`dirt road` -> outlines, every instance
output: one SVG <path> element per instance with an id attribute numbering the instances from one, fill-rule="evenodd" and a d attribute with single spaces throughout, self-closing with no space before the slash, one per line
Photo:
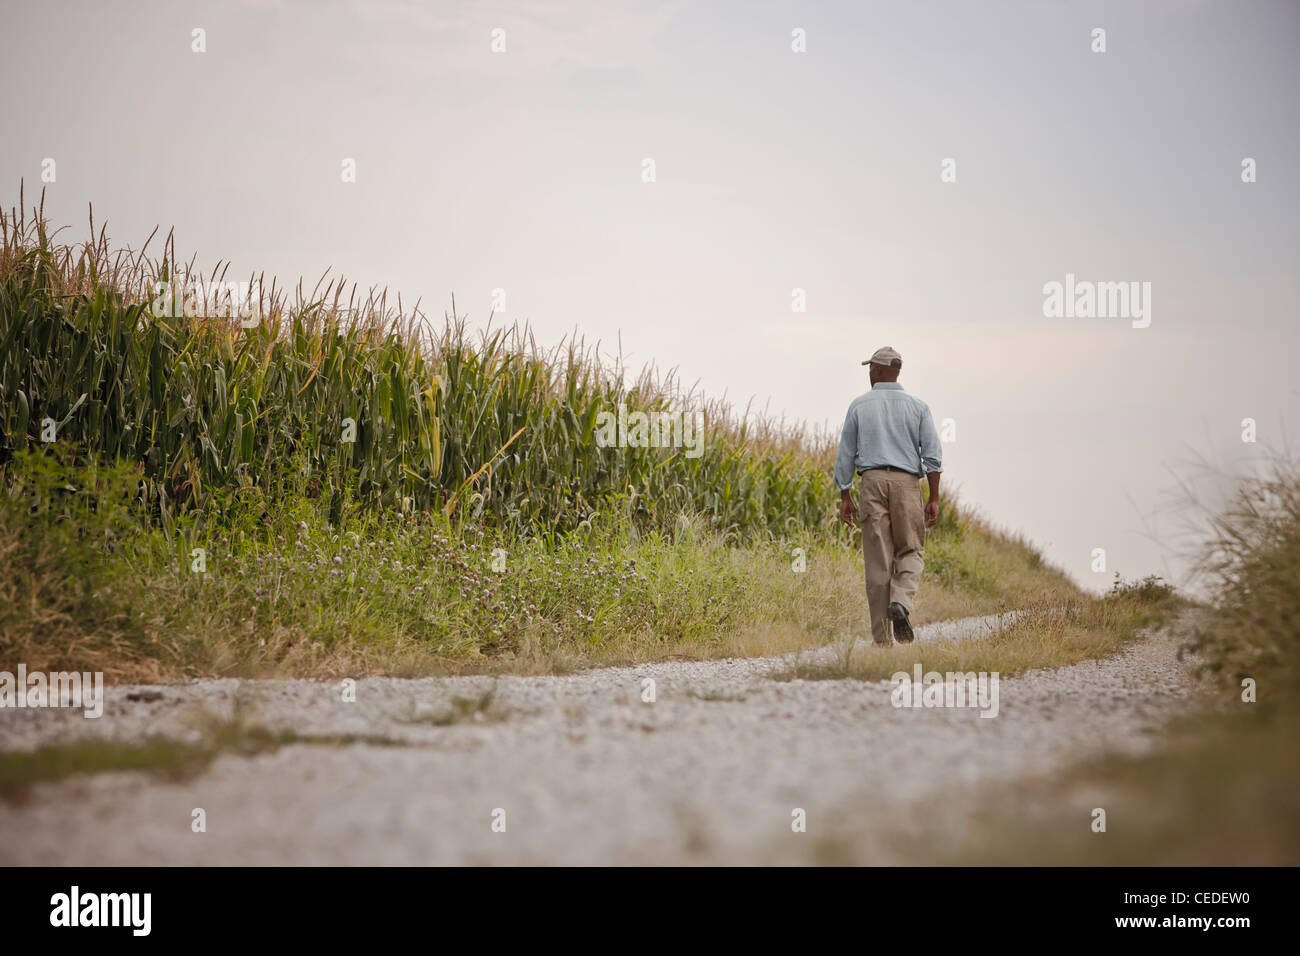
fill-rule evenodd
<path id="1" fill-rule="evenodd" d="M 979 707 L 903 708 L 893 706 L 889 682 L 773 681 L 782 659 L 670 662 L 551 678 L 361 679 L 350 702 L 337 682 L 212 680 L 152 688 L 110 687 L 103 717 L 92 721 L 66 710 L 6 711 L 0 718 L 0 750 L 28 750 L 83 734 L 134 742 L 149 736 L 196 737 L 195 713 L 228 714 L 236 701 L 262 727 L 335 739 L 335 743 L 296 743 L 253 757 L 225 753 L 192 779 L 173 783 L 142 773 L 115 772 L 38 785 L 22 803 L 0 804 L 0 862 L 11 864 L 474 864 L 817 863 L 844 807 L 878 809 L 882 827 L 892 810 L 951 794 L 954 813 L 974 787 L 1045 770 L 1101 752 L 1147 748 L 1165 720 L 1196 705 L 1197 687 L 1173 637 L 1161 632 L 1134 643 L 1119 657 L 999 681 L 996 718 L 981 717 Z M 918 629 L 919 643 L 957 636 L 978 639 L 995 621 L 968 619 Z M 856 862 L 901 862 L 883 849 Z M 193 832 L 194 810 L 203 810 L 206 832 Z M 340 736 L 367 739 L 340 745 Z M 806 831 L 795 831 L 802 810 Z"/>

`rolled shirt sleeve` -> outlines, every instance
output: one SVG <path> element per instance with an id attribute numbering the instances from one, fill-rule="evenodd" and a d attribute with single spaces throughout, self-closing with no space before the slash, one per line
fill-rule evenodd
<path id="1" fill-rule="evenodd" d="M 925 407 L 921 416 L 919 449 L 921 457 L 922 469 L 922 474 L 937 473 L 942 471 L 942 448 L 929 407 Z"/>
<path id="2" fill-rule="evenodd" d="M 853 486 L 855 457 L 858 449 L 858 423 L 853 407 L 850 407 L 844 425 L 834 470 L 834 480 L 840 490 L 849 489 Z"/>

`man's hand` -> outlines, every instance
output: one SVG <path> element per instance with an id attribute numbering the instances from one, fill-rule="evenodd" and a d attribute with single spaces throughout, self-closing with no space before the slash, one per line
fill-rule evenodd
<path id="1" fill-rule="evenodd" d="M 850 488 L 842 491 L 841 505 L 840 510 L 840 517 L 843 522 L 852 526 L 858 524 L 858 510 Z"/>
<path id="2" fill-rule="evenodd" d="M 938 499 L 932 497 L 927 502 L 925 508 L 925 523 L 926 527 L 931 527 L 935 525 L 937 521 L 939 512 L 939 504 Z"/>
<path id="3" fill-rule="evenodd" d="M 938 471 L 927 472 L 928 493 L 925 511 L 925 527 L 931 527 L 936 524 L 939 512 L 939 488 L 941 475 Z"/>

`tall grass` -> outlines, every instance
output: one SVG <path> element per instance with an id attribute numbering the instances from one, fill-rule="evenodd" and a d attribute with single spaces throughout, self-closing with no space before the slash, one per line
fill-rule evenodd
<path id="1" fill-rule="evenodd" d="M 60 244 L 38 207 L 25 214 L 21 206 L 0 218 L 0 654 L 34 668 L 103 670 L 112 680 L 211 675 L 429 674 L 469 670 L 536 672 L 673 657 L 781 653 L 841 638 L 866 626 L 855 534 L 836 521 L 830 436 L 734 412 L 648 367 L 636 376 L 577 341 L 543 351 L 520 325 L 473 334 L 454 310 L 436 330 L 419 310 L 324 279 L 314 290 L 259 292 L 252 327 L 202 300 L 193 311 L 152 308 L 158 280 L 184 287 L 197 270 L 177 259 L 170 234 L 154 260 L 147 250 L 112 252 L 103 228 L 84 244 Z M 948 504 L 928 538 L 931 586 L 923 587 L 917 621 L 1023 607 L 1029 599 L 1071 598 L 1078 590 L 1036 553 Z M 705 442 L 698 458 L 679 448 L 599 447 L 596 417 L 622 405 L 631 410 L 703 413 Z M 344 441 L 345 420 L 355 422 L 355 442 Z M 225 278 L 220 265 L 203 279 Z"/>
<path id="2" fill-rule="evenodd" d="M 194 313 L 154 315 L 155 282 L 202 278 L 192 263 L 178 262 L 170 233 L 154 259 L 147 249 L 112 251 L 104 228 L 83 244 L 59 244 L 40 207 L 25 212 L 23 204 L 0 218 L 0 466 L 42 439 L 42 421 L 56 422 L 58 438 L 84 452 L 138 464 L 144 496 L 162 521 L 179 508 L 213 508 L 228 494 L 255 488 L 272 495 L 291 490 L 327 500 L 335 523 L 364 508 L 440 511 L 528 534 L 573 530 L 600 513 L 619 512 L 636 528 L 669 528 L 683 512 L 700 516 L 726 536 L 776 535 L 834 524 L 829 441 L 800 429 L 739 416 L 648 367 L 636 378 L 577 340 L 543 351 L 525 326 L 488 329 L 475 338 L 454 310 L 436 330 L 418 308 L 390 307 L 386 293 L 360 293 L 339 277 L 290 294 L 272 283 L 256 303 L 261 322 L 249 329 L 200 300 Z M 631 410 L 703 413 L 706 437 L 700 457 L 687 457 L 681 448 L 601 448 L 595 441 L 596 416 L 622 403 Z M 355 421 L 355 442 L 344 441 L 344 420 Z M 220 263 L 206 279 L 226 277 Z"/>
<path id="3" fill-rule="evenodd" d="M 1300 460 L 1278 457 L 1264 475 L 1244 479 L 1233 501 L 1212 521 L 1213 537 L 1205 550 L 1200 570 L 1209 577 L 1214 605 L 1194 644 L 1209 668 L 1233 685 L 1250 676 L 1260 683 L 1261 703 L 1285 701 L 1294 706 L 1300 686 Z"/>

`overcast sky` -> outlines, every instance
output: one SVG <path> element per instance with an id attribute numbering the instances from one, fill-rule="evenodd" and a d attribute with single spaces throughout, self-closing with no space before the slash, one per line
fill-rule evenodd
<path id="1" fill-rule="evenodd" d="M 1295 449 L 1300 408 L 1298 329 L 1300 2 L 993 3 L 563 2 L 3 2 L 0 174 L 6 207 L 39 192 L 44 160 L 55 160 L 46 213 L 83 239 L 88 201 L 117 243 L 138 247 L 154 226 L 176 227 L 178 252 L 311 283 L 330 265 L 363 285 L 384 285 L 440 316 L 454 292 L 460 310 L 484 321 L 495 289 L 505 290 L 505 318 L 531 321 L 543 343 L 577 332 L 621 348 L 634 365 L 652 361 L 715 393 L 838 429 L 850 400 L 868 387 L 860 361 L 886 343 L 904 354 L 903 383 L 956 431 L 945 447 L 945 479 L 998 526 L 1025 534 L 1087 587 L 1152 573 L 1180 578 L 1181 479 L 1198 459 L 1227 474 L 1274 446 Z M 1076 281 L 1151 283 L 1149 320 L 1044 316 L 1045 283 Z M 1255 419 L 1259 442 L 1242 442 L 1242 419 Z M 1106 549 L 1106 573 L 1093 572 L 1093 548 Z M 356 182 L 342 182 L 343 160 L 356 160 Z M 806 292 L 806 312 L 792 309 L 795 288 Z M 1256 182 L 1242 182 L 1245 159 L 1253 159 Z"/>

